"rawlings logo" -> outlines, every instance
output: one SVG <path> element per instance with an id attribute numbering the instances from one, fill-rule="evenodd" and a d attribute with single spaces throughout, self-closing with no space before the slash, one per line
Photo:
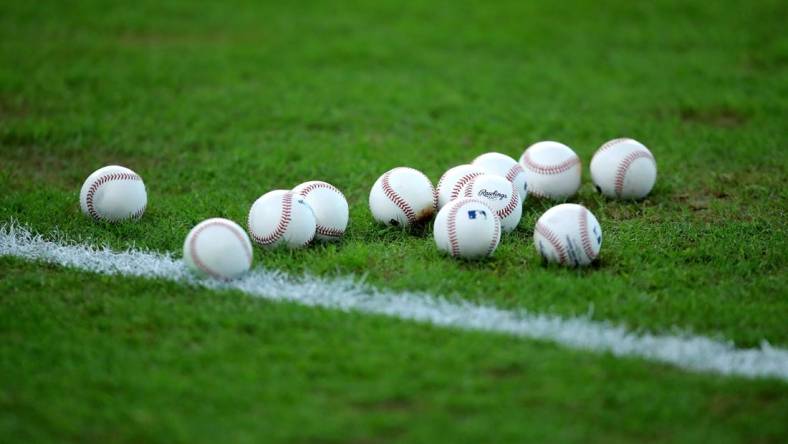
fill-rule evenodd
<path id="1" fill-rule="evenodd" d="M 508 195 L 499 192 L 496 190 L 490 191 L 483 189 L 478 192 L 478 196 L 484 197 L 491 200 L 503 200 L 508 199 Z"/>

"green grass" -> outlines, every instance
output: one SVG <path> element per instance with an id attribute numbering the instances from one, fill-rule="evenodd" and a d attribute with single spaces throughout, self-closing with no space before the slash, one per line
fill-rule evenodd
<path id="1" fill-rule="evenodd" d="M 560 315 L 592 313 L 594 318 L 653 332 L 686 331 L 733 340 L 739 346 L 788 345 L 787 228 L 788 41 L 783 30 L 788 8 L 780 2 L 670 2 L 548 3 L 394 2 L 280 5 L 175 2 L 106 3 L 3 2 L 0 11 L 0 221 L 16 219 L 45 234 L 57 228 L 70 239 L 179 252 L 187 231 L 202 219 L 221 215 L 242 223 L 253 200 L 266 191 L 320 178 L 341 187 L 351 203 L 351 225 L 343 243 L 295 251 L 255 252 L 257 266 L 322 275 L 358 275 L 381 287 L 424 291 Z M 341 442 L 432 441 L 641 441 L 783 442 L 788 436 L 787 384 L 696 375 L 644 362 L 574 352 L 546 344 L 250 300 L 154 282 L 100 277 L 2 258 L 0 270 L 0 436 L 59 441 L 215 441 L 219 439 Z M 526 145 L 546 138 L 572 145 L 585 162 L 584 183 L 577 198 L 599 218 L 605 235 L 600 265 L 583 271 L 543 266 L 531 244 L 533 222 L 552 204 L 528 199 L 519 231 L 507 236 L 492 261 L 460 263 L 437 253 L 428 227 L 409 233 L 375 226 L 365 204 L 370 185 L 387 169 L 402 165 L 418 168 L 436 181 L 444 170 L 492 149 L 518 157 Z M 659 178 L 652 196 L 640 203 L 613 203 L 594 194 L 586 168 L 596 147 L 618 136 L 632 136 L 649 146 L 658 160 Z M 78 188 L 90 172 L 110 162 L 128 166 L 144 176 L 149 193 L 149 210 L 139 224 L 95 225 L 79 213 Z"/>
<path id="2" fill-rule="evenodd" d="M 2 397 L 4 435 L 26 440 L 205 442 L 279 440 L 290 442 L 373 442 L 399 439 L 426 442 L 662 441 L 673 440 L 724 442 L 777 440 L 784 432 L 788 400 L 769 381 L 745 381 L 684 373 L 666 366 L 563 350 L 549 345 L 484 334 L 452 331 L 388 319 L 261 302 L 236 294 L 197 294 L 172 284 L 133 279 L 116 279 L 50 269 L 3 259 L 2 292 L 14 289 L 2 306 L 16 315 L 4 319 L 4 347 L 0 349 L 2 381 L 15 381 Z"/>

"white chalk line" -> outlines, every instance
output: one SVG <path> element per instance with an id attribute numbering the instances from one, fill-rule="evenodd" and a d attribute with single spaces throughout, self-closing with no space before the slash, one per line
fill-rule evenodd
<path id="1" fill-rule="evenodd" d="M 788 350 L 770 346 L 765 340 L 759 348 L 737 349 L 732 343 L 696 335 L 634 333 L 623 327 L 582 317 L 566 317 L 531 313 L 525 310 L 505 310 L 488 305 L 457 301 L 419 292 L 396 292 L 379 289 L 350 278 L 291 277 L 284 273 L 257 268 L 242 278 L 231 282 L 223 282 L 195 277 L 180 260 L 170 255 L 130 249 L 122 252 L 67 242 L 47 240 L 15 222 L 0 224 L 0 256 L 11 256 L 32 261 L 39 261 L 100 274 L 161 279 L 216 290 L 236 290 L 252 296 L 274 301 L 290 301 L 306 306 L 374 314 L 454 328 L 492 332 L 551 342 L 574 349 L 605 353 L 620 357 L 635 357 L 672 365 L 687 370 L 753 378 L 767 377 L 788 380 Z"/>

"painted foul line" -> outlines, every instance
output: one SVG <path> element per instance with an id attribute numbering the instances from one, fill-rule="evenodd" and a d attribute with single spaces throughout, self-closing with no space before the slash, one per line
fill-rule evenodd
<path id="1" fill-rule="evenodd" d="M 395 292 L 377 289 L 350 278 L 330 279 L 315 277 L 295 278 L 279 272 L 257 269 L 238 280 L 227 283 L 193 277 L 182 261 L 169 255 L 133 250 L 116 252 L 109 249 L 47 240 L 14 223 L 0 225 L 0 256 L 12 256 L 32 261 L 39 261 L 100 274 L 162 279 L 217 290 L 237 290 L 252 296 L 275 301 L 288 301 L 307 306 L 375 314 L 452 328 L 493 332 L 552 342 L 575 349 L 606 353 L 621 357 L 636 357 L 689 370 L 747 377 L 770 377 L 788 381 L 788 350 L 770 346 L 764 342 L 759 349 L 738 349 L 732 343 L 694 335 L 658 335 L 633 333 L 622 327 L 581 317 L 563 317 L 533 313 L 523 310 L 510 311 L 469 302 L 450 301 L 442 297 L 416 292 Z"/>

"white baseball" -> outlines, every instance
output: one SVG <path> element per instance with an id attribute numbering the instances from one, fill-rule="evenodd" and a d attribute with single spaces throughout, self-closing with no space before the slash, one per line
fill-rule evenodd
<path id="1" fill-rule="evenodd" d="M 404 167 L 399 167 L 391 170 L 382 175 L 375 183 L 370 191 L 369 200 L 370 209 L 375 220 L 388 225 L 406 227 L 413 224 L 427 220 L 435 214 L 437 203 L 437 195 L 430 180 L 421 172 L 412 168 Z"/>
<path id="2" fill-rule="evenodd" d="M 309 181 L 295 187 L 292 192 L 302 197 L 307 204 L 312 208 L 316 221 L 316 239 L 325 241 L 338 240 L 344 235 L 349 219 L 349 208 L 348 203 L 343 193 L 331 184 L 320 181 Z"/>
<path id="3" fill-rule="evenodd" d="M 582 169 L 580 159 L 572 149 L 561 143 L 550 141 L 542 141 L 534 144 L 527 148 L 520 159 L 520 163 L 524 169 L 529 192 L 538 197 L 560 200 L 573 196 L 578 190 L 580 186 Z"/>
<path id="4" fill-rule="evenodd" d="M 462 194 L 466 198 L 472 198 L 480 200 L 489 206 L 501 220 L 501 225 L 504 232 L 511 232 L 517 227 L 521 219 L 522 213 L 522 204 L 518 194 L 513 183 L 500 176 L 487 174 L 483 174 L 472 178 L 463 188 Z"/>
<path id="5" fill-rule="evenodd" d="M 248 236 L 239 225 L 232 221 L 221 218 L 213 218 L 201 222 L 190 231 L 185 240 L 183 250 L 183 258 L 188 267 L 199 274 L 221 279 L 230 279 L 238 277 L 250 269 L 253 256 L 251 243 Z"/>
<path id="6" fill-rule="evenodd" d="M 601 247 L 602 239 L 602 230 L 595 216 L 583 206 L 575 204 L 561 204 L 551 208 L 542 215 L 537 221 L 534 232 L 534 243 L 537 250 L 544 259 L 548 261 L 568 266 L 584 266 L 589 264 L 597 258 Z"/>
<path id="7" fill-rule="evenodd" d="M 642 144 L 634 139 L 626 138 L 622 138 L 609 141 L 600 147 L 594 155 L 590 164 L 590 169 L 592 180 L 598 191 L 608 197 L 624 199 L 640 199 L 648 195 L 654 186 L 657 174 L 656 161 L 651 152 Z"/>
<path id="8" fill-rule="evenodd" d="M 147 195 L 144 183 L 139 175 L 130 169 L 120 166 L 113 165 L 101 168 L 92 173 L 86 180 L 82 186 L 80 194 L 80 204 L 82 212 L 97 221 L 119 222 L 124 220 L 141 218 L 146 208 L 147 202 Z"/>
<path id="9" fill-rule="evenodd" d="M 314 237 L 316 233 L 316 221 L 314 213 L 310 206 L 305 202 L 304 198 L 286 190 L 275 190 L 267 193 L 256 200 L 249 211 L 248 220 L 248 231 L 254 242 L 264 247 L 269 248 L 284 245 L 292 249 L 306 246 Z"/>
<path id="10" fill-rule="evenodd" d="M 434 239 L 439 250 L 446 252 L 453 256 L 471 259 L 491 256 L 500 242 L 501 228 L 499 219 L 488 205 L 477 199 L 459 198 L 444 206 L 437 215 L 434 225 Z"/>
<path id="11" fill-rule="evenodd" d="M 515 188 L 518 192 L 521 201 L 524 202 L 527 196 L 527 184 L 525 171 L 519 163 L 509 156 L 495 152 L 491 152 L 478 156 L 471 164 L 481 167 L 487 174 L 492 174 L 502 176 L 514 184 Z"/>
<path id="12" fill-rule="evenodd" d="M 438 200 L 438 210 L 451 201 L 461 196 L 461 191 L 465 184 L 472 178 L 485 173 L 485 170 L 476 165 L 464 164 L 451 168 L 443 174 L 439 181 L 437 186 Z"/>

